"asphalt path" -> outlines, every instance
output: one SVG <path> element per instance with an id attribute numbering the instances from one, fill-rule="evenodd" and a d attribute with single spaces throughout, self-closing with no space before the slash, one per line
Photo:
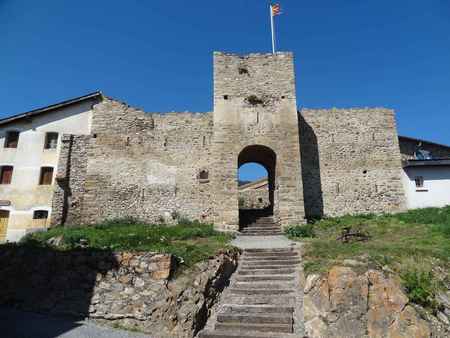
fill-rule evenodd
<path id="1" fill-rule="evenodd" d="M 5 308 L 0 308 L 0 337 L 3 338 L 92 338 L 157 338 L 144 334 L 121 330 L 99 326 L 91 322 L 85 321 L 76 321 L 64 318 L 57 318 Z"/>

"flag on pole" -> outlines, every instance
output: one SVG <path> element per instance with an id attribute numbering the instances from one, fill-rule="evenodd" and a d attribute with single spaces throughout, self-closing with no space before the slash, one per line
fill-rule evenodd
<path id="1" fill-rule="evenodd" d="M 276 16 L 282 14 L 281 12 L 281 8 L 280 4 L 273 4 L 272 6 L 271 4 L 272 16 Z"/>
<path id="2" fill-rule="evenodd" d="M 271 4 L 270 7 L 270 15 L 271 23 L 272 43 L 272 51 L 274 55 L 276 51 L 275 35 L 274 18 L 274 17 L 279 15 L 282 14 L 280 4 Z"/>

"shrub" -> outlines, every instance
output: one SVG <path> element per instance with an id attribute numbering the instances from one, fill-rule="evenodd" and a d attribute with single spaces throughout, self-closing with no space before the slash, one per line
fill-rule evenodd
<path id="1" fill-rule="evenodd" d="M 285 232 L 289 237 L 300 238 L 310 238 L 315 237 L 315 234 L 314 229 L 312 224 L 308 224 L 304 225 L 290 226 Z"/>
<path id="2" fill-rule="evenodd" d="M 435 299 L 435 295 L 436 285 L 434 281 L 434 277 L 432 271 L 426 271 L 410 270 L 405 272 L 401 276 L 403 281 L 403 285 L 411 302 L 418 304 L 424 307 L 430 308 L 434 310 L 438 307 Z"/>

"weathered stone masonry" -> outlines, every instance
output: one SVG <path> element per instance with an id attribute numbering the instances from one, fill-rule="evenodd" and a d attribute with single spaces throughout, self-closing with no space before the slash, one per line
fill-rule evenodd
<path id="1" fill-rule="evenodd" d="M 53 208 L 52 223 L 76 224 L 97 222 L 108 218 L 135 217 L 149 222 L 170 221 L 179 216 L 215 223 L 219 230 L 237 230 L 239 222 L 237 173 L 239 166 L 248 162 L 259 162 L 268 169 L 274 217 L 282 226 L 304 222 L 304 217 L 333 216 L 351 213 L 383 212 L 398 211 L 404 209 L 404 195 L 400 180 L 401 164 L 394 112 L 383 108 L 365 109 L 297 110 L 293 56 L 291 53 L 237 55 L 214 53 L 214 113 L 182 113 L 150 114 L 107 97 L 93 107 L 92 135 L 84 137 L 64 136 Z"/>

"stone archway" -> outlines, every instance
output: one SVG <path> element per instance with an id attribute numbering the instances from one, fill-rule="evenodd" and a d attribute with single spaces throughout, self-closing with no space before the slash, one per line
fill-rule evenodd
<path id="1" fill-rule="evenodd" d="M 273 215 L 276 208 L 275 184 L 276 182 L 276 165 L 277 157 L 275 152 L 269 147 L 262 145 L 250 145 L 242 149 L 238 156 L 238 169 L 245 164 L 250 163 L 256 163 L 261 165 L 266 169 L 268 176 L 268 185 L 269 201 L 270 203 L 269 207 L 262 209 L 257 209 L 239 210 L 239 224 L 242 226 L 253 221 L 257 217 Z"/>

